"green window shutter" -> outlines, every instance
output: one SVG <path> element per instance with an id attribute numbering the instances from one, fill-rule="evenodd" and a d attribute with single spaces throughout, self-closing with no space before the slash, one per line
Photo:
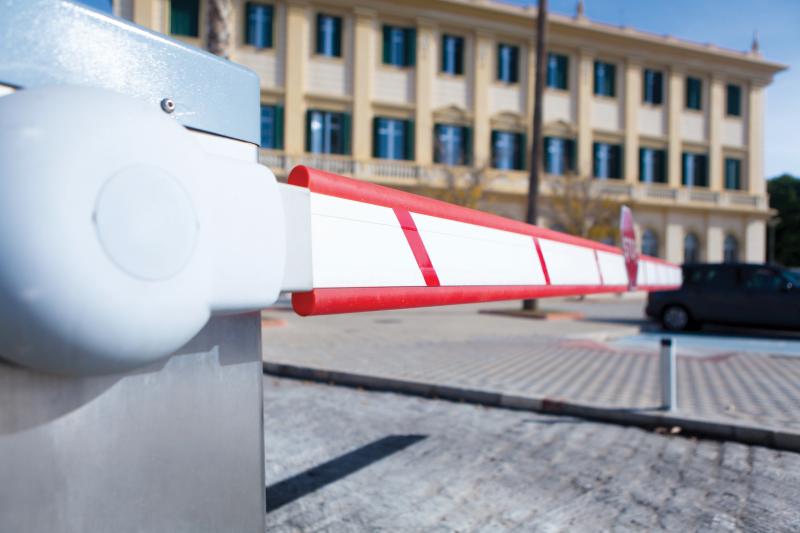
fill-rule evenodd
<path id="1" fill-rule="evenodd" d="M 283 145 L 284 116 L 284 112 L 283 106 L 277 105 L 274 108 L 274 129 L 275 149 L 283 149 L 284 143 Z"/>
<path id="2" fill-rule="evenodd" d="M 552 141 L 551 137 L 547 136 L 543 137 L 542 158 L 545 173 L 549 173 L 553 166 L 549 149 L 548 149 Z M 534 140 L 535 143 L 535 137 Z"/>
<path id="3" fill-rule="evenodd" d="M 517 170 L 521 170 L 525 169 L 526 157 L 527 138 L 525 133 L 516 133 L 517 147 Z"/>
<path id="4" fill-rule="evenodd" d="M 608 92 L 609 96 L 614 97 L 616 96 L 616 66 L 613 64 L 608 64 L 607 67 L 607 82 L 609 90 Z"/>
<path id="5" fill-rule="evenodd" d="M 321 13 L 318 13 L 316 17 L 316 44 L 315 49 L 317 54 L 322 54 L 323 52 L 322 24 L 323 16 Z"/>
<path id="6" fill-rule="evenodd" d="M 473 136 L 471 127 L 463 127 L 464 151 L 464 155 L 463 159 L 464 165 L 468 166 L 472 164 L 473 152 L 472 142 Z"/>
<path id="7" fill-rule="evenodd" d="M 382 56 L 383 60 L 383 64 L 390 64 L 390 54 L 391 32 L 392 27 L 385 25 L 383 27 L 383 52 Z"/>
<path id="8" fill-rule="evenodd" d="M 613 172 L 614 177 L 619 179 L 623 178 L 624 168 L 623 150 L 622 146 L 618 145 L 613 147 L 612 154 L 614 155 Z"/>
<path id="9" fill-rule="evenodd" d="M 557 65 L 558 63 L 558 75 L 559 87 L 563 89 L 568 89 L 568 56 L 558 56 Z"/>
<path id="10" fill-rule="evenodd" d="M 432 140 L 433 144 L 433 157 L 435 163 L 440 163 L 441 161 L 440 155 L 440 151 L 438 147 L 439 144 L 440 124 L 434 125 L 433 138 Z"/>
<path id="11" fill-rule="evenodd" d="M 512 47 L 512 64 L 511 68 L 512 78 L 512 82 L 517 83 L 519 80 L 519 47 Z"/>
<path id="12" fill-rule="evenodd" d="M 659 71 L 654 74 L 654 85 L 655 83 L 654 92 L 654 104 L 663 104 L 663 73 Z"/>
<path id="13" fill-rule="evenodd" d="M 405 58 L 405 66 L 414 66 L 416 62 L 416 30 L 413 28 L 408 28 L 404 30 L 404 41 L 406 57 Z"/>
<path id="14" fill-rule="evenodd" d="M 571 139 L 565 140 L 565 147 L 567 164 L 567 168 L 569 172 L 574 172 L 576 168 L 576 156 L 575 141 Z"/>
<path id="15" fill-rule="evenodd" d="M 413 161 L 415 158 L 415 124 L 413 120 L 405 120 L 405 132 L 406 152 L 405 156 L 406 160 Z"/>
<path id="16" fill-rule="evenodd" d="M 250 20 L 251 16 L 251 12 L 253 8 L 252 2 L 247 2 L 245 5 L 245 44 L 252 44 L 253 40 L 252 28 Z"/>
<path id="17" fill-rule="evenodd" d="M 311 123 L 313 110 L 308 110 L 306 111 L 305 146 L 306 152 L 311 152 Z"/>
<path id="18" fill-rule="evenodd" d="M 593 170 L 593 177 L 597 177 L 599 170 L 598 160 L 599 148 L 599 143 L 594 142 L 593 145 L 593 166 L 592 164 Z"/>
<path id="19" fill-rule="evenodd" d="M 459 36 L 456 40 L 456 74 L 464 74 L 464 39 Z"/>
<path id="20" fill-rule="evenodd" d="M 341 57 L 342 53 L 341 49 L 342 39 L 342 34 L 341 29 L 342 21 L 341 17 L 334 17 L 334 56 Z"/>
<path id="21" fill-rule="evenodd" d="M 379 150 L 379 137 L 380 117 L 373 117 L 372 124 L 372 157 L 376 158 L 380 157 Z"/>
<path id="22" fill-rule="evenodd" d="M 342 113 L 342 149 L 341 154 L 346 155 L 350 155 L 351 149 L 351 117 L 349 113 Z"/>
<path id="23" fill-rule="evenodd" d="M 490 136 L 490 166 L 493 168 L 497 168 L 497 159 L 496 146 L 498 133 L 496 130 L 492 130 Z"/>
<path id="24" fill-rule="evenodd" d="M 496 80 L 502 80 L 502 51 L 504 45 L 498 44 L 496 51 Z"/>
<path id="25" fill-rule="evenodd" d="M 600 63 L 596 60 L 594 63 L 594 77 L 593 90 L 593 94 L 598 95 L 596 94 L 601 94 L 601 88 L 599 82 L 600 77 L 599 75 L 599 71 L 601 67 Z"/>

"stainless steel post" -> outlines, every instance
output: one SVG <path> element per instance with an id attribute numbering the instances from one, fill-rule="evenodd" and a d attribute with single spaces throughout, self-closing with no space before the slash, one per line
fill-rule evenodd
<path id="1" fill-rule="evenodd" d="M 661 405 L 664 410 L 675 411 L 678 407 L 676 384 L 676 344 L 674 338 L 662 338 L 661 341 L 659 368 L 660 368 L 661 395 Z"/>

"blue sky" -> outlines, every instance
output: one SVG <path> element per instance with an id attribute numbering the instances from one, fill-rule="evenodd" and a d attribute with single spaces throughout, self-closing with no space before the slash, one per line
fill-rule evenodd
<path id="1" fill-rule="evenodd" d="M 722 47 L 738 50 L 749 50 L 754 30 L 758 31 L 762 54 L 765 58 L 788 65 L 789 70 L 777 75 L 773 84 L 767 88 L 765 127 L 765 174 L 770 177 L 786 172 L 800 176 L 800 144 L 797 131 L 800 120 L 800 1 L 796 0 L 675 0 L 668 1 L 642 0 L 585 0 L 586 15 L 593 20 L 618 25 L 624 25 L 659 34 L 667 34 L 702 43 L 709 42 Z M 550 10 L 556 13 L 573 15 L 577 0 L 550 0 Z M 87 4 L 102 8 L 110 6 L 110 0 L 82 0 Z M 536 4 L 525 0 L 505 0 L 519 5 Z"/>
<path id="2" fill-rule="evenodd" d="M 758 32 L 762 56 L 767 59 L 788 65 L 790 69 L 777 75 L 772 85 L 767 88 L 765 127 L 765 174 L 770 177 L 786 172 L 800 176 L 800 84 L 800 0 L 673 0 L 668 2 L 649 0 L 584 0 L 585 13 L 591 20 L 618 25 L 623 25 L 658 34 L 668 34 L 681 38 L 702 43 L 709 42 L 719 46 L 736 50 L 749 50 L 754 30 Z M 550 0 L 550 12 L 569 15 L 574 15 L 576 0 Z M 537 3 L 521 0 L 505 0 L 511 3 L 525 5 Z"/>

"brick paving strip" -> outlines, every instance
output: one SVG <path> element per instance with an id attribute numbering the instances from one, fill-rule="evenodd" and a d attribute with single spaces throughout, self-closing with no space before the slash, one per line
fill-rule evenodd
<path id="1" fill-rule="evenodd" d="M 658 350 L 619 348 L 586 336 L 506 335 L 481 335 L 492 328 L 467 327 L 468 335 L 434 334 L 438 322 L 431 320 L 432 334 L 403 334 L 403 330 L 355 329 L 335 337 L 330 331 L 317 337 L 311 330 L 299 327 L 292 331 L 292 320 L 288 329 L 264 342 L 266 374 L 503 407 L 579 417 L 646 428 L 678 426 L 687 433 L 800 452 L 800 358 L 748 353 L 721 353 L 708 356 L 678 356 L 677 376 L 679 410 L 668 413 L 659 409 Z M 392 319 L 375 319 L 375 323 L 391 323 Z"/>

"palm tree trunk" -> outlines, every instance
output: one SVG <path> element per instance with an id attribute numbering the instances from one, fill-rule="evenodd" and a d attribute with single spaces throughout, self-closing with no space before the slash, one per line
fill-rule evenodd
<path id="1" fill-rule="evenodd" d="M 534 98 L 533 129 L 533 139 L 531 153 L 529 175 L 529 189 L 526 221 L 530 224 L 536 224 L 538 211 L 538 197 L 540 177 L 543 169 L 543 140 L 542 136 L 543 114 L 543 98 L 546 57 L 546 44 L 547 0 L 539 0 L 537 12 L 536 47 L 536 60 Z M 537 300 L 527 299 L 523 301 L 523 310 L 535 310 L 537 306 Z"/>
<path id="2" fill-rule="evenodd" d="M 207 34 L 207 48 L 210 53 L 229 59 L 231 48 L 231 24 L 233 12 L 233 4 L 232 0 L 208 0 L 208 6 L 207 19 L 208 23 Z"/>

